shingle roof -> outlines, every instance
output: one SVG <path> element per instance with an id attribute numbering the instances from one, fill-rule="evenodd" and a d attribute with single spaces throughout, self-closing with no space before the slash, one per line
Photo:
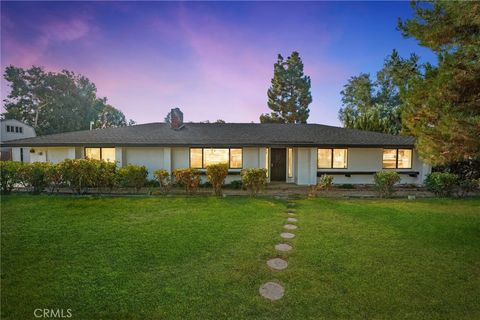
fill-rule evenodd
<path id="1" fill-rule="evenodd" d="M 171 129 L 168 123 L 149 123 L 125 127 L 100 129 L 89 131 L 81 131 L 48 135 L 10 141 L 4 146 L 135 146 L 208 146 L 212 147 L 227 146 L 346 146 L 372 147 L 376 146 L 391 147 L 410 147 L 414 145 L 414 137 L 400 136 L 315 124 L 274 124 L 230 123 L 221 124 L 213 123 L 185 123 L 181 129 L 177 130 Z"/>

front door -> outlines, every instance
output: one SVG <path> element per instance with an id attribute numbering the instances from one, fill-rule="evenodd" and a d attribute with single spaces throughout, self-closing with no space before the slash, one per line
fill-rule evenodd
<path id="1" fill-rule="evenodd" d="M 272 148 L 271 151 L 271 181 L 281 181 L 285 182 L 286 180 L 286 149 L 284 148 Z"/>

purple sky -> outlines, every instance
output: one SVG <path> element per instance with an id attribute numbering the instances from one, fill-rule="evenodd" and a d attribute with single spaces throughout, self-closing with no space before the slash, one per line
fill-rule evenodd
<path id="1" fill-rule="evenodd" d="M 23 67 L 40 65 L 51 71 L 69 69 L 86 76 L 96 84 L 99 96 L 106 96 L 111 104 L 139 123 L 162 121 L 171 107 L 181 107 L 186 121 L 197 121 L 223 119 L 229 122 L 257 122 L 260 114 L 268 111 L 266 94 L 273 72 L 273 65 L 279 52 L 285 57 L 295 50 L 299 51 L 305 65 L 305 73 L 311 76 L 313 101 L 308 122 L 338 125 L 337 113 L 341 106 L 340 91 L 350 76 L 363 72 L 373 73 L 380 68 L 384 58 L 395 47 L 404 57 L 415 51 L 426 61 L 433 61 L 433 55 L 410 39 L 404 39 L 396 29 L 397 17 L 410 17 L 411 11 L 407 2 L 154 2 L 1 2 L 1 69 L 10 64 Z M 8 92 L 8 87 L 2 77 L 2 100 Z"/>

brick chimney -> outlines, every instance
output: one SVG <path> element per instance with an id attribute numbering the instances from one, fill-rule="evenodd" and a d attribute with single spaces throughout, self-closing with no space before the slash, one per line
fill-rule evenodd
<path id="1" fill-rule="evenodd" d="M 172 129 L 176 129 L 177 130 L 182 128 L 183 126 L 183 114 L 179 108 L 172 108 L 170 114 L 170 124 Z"/>

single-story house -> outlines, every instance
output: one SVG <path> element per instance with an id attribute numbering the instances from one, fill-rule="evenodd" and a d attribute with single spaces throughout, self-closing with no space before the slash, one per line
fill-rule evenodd
<path id="1" fill-rule="evenodd" d="M 172 110 L 171 123 L 151 123 L 131 126 L 55 134 L 5 142 L 7 146 L 15 148 L 28 148 L 31 162 L 42 161 L 59 162 L 67 158 L 73 159 L 90 158 L 114 161 L 121 167 L 127 164 L 146 165 L 151 178 L 153 170 L 164 169 L 170 172 L 178 168 L 196 168 L 203 172 L 210 163 L 229 163 L 229 173 L 227 182 L 240 179 L 239 175 L 242 168 L 266 168 L 269 181 L 279 181 L 301 185 L 315 185 L 322 174 L 333 175 L 335 184 L 372 184 L 374 173 L 382 170 L 397 171 L 401 177 L 401 183 L 420 185 L 432 168 L 420 160 L 414 146 L 414 137 L 400 136 L 315 124 L 267 124 L 245 123 L 183 123 L 183 113 L 177 108 Z"/>

